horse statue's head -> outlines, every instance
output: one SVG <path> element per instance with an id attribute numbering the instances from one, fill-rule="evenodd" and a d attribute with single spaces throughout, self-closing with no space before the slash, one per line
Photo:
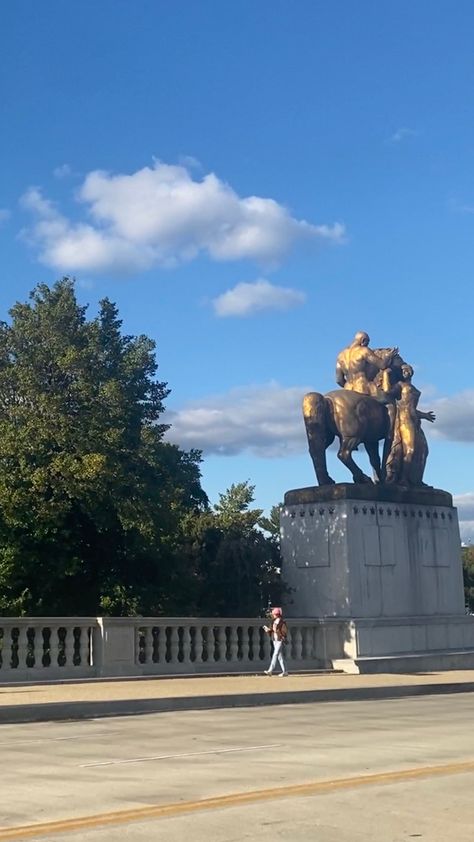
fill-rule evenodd
<path id="1" fill-rule="evenodd" d="M 402 372 L 402 367 L 405 363 L 405 362 L 398 352 L 393 358 L 392 362 L 389 369 L 390 373 L 390 382 L 392 386 L 403 379 Z M 368 376 L 375 384 L 378 388 L 382 387 L 383 372 L 374 366 L 370 366 L 371 370 Z M 374 354 L 381 358 L 386 357 L 387 353 L 390 349 L 386 348 L 373 349 Z"/>

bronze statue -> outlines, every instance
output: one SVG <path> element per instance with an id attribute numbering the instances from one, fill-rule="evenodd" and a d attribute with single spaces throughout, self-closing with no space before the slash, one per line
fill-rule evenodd
<path id="1" fill-rule="evenodd" d="M 340 443 L 338 457 L 351 472 L 355 483 L 371 483 L 372 481 L 356 464 L 352 458 L 352 453 L 363 442 L 376 477 L 381 483 L 384 478 L 380 460 L 378 443 L 390 434 L 390 422 L 387 406 L 369 395 L 364 395 L 352 390 L 338 389 L 324 395 L 314 392 L 306 394 L 303 400 L 303 412 L 310 452 L 319 485 L 333 484 L 334 480 L 327 473 L 326 450 L 337 435 Z"/>
<path id="2" fill-rule="evenodd" d="M 377 352 L 372 351 L 369 347 L 370 338 L 366 332 L 360 331 L 355 334 L 353 342 L 338 355 L 336 365 L 336 382 L 341 387 L 364 394 L 376 396 L 379 391 L 375 382 L 375 375 L 381 370 L 388 368 L 394 358 L 398 353 L 398 348 L 381 349 Z"/>
<path id="3" fill-rule="evenodd" d="M 409 486 L 416 486 L 425 485 L 422 480 L 428 454 L 428 445 L 421 424 L 421 420 L 436 421 L 433 411 L 423 412 L 417 408 L 421 393 L 412 383 L 413 367 L 405 363 L 402 367 L 402 381 L 397 384 L 388 392 L 396 398 L 396 418 L 393 442 L 386 461 L 386 482 Z"/>
<path id="4" fill-rule="evenodd" d="M 433 413 L 422 413 L 417 408 L 420 393 L 410 382 L 414 370 L 403 361 L 396 347 L 372 350 L 368 347 L 370 340 L 365 332 L 360 331 L 355 336 L 353 342 L 338 355 L 336 366 L 336 379 L 340 388 L 324 395 L 314 392 L 306 394 L 303 401 L 303 412 L 310 452 L 318 482 L 322 485 L 335 483 L 327 472 L 326 450 L 337 435 L 340 443 L 338 457 L 350 471 L 355 483 L 372 483 L 371 479 L 354 462 L 352 454 L 362 443 L 368 454 L 375 481 L 411 485 L 421 485 L 428 449 L 425 436 L 421 428 L 421 419 L 434 421 Z M 380 461 L 379 443 L 382 439 L 384 443 L 383 457 Z"/>

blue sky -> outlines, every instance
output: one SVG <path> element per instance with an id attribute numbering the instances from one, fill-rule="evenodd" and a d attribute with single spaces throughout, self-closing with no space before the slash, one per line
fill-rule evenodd
<path id="1" fill-rule="evenodd" d="M 93 307 L 106 294 L 118 303 L 127 333 L 145 332 L 157 340 L 160 375 L 173 389 L 167 403 L 176 441 L 204 448 L 203 484 L 212 500 L 233 482 L 250 478 L 263 508 L 281 500 L 285 490 L 315 483 L 300 416 L 300 398 L 307 389 L 332 389 L 336 354 L 360 328 L 369 332 L 374 347 L 396 345 L 416 369 L 414 381 L 423 391 L 421 407 L 437 411 L 426 480 L 458 494 L 465 535 L 474 530 L 474 378 L 471 367 L 474 234 L 473 3 L 424 0 L 322 3 L 317 0 L 205 0 L 182 2 L 111 0 L 48 0 L 48 4 L 18 0 L 2 8 L 0 34 L 1 137 L 0 231 L 3 277 L 0 293 L 1 317 L 39 281 L 51 282 L 66 273 L 76 276 L 79 298 Z M 331 454 L 331 471 L 340 481 L 348 477 Z"/>

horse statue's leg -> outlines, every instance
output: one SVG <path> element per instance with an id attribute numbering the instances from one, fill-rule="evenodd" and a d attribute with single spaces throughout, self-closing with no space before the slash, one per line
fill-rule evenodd
<path id="1" fill-rule="evenodd" d="M 312 459 L 316 475 L 319 485 L 334 484 L 334 480 L 328 475 L 326 457 L 326 449 L 334 439 L 334 433 L 330 430 L 328 422 L 327 404 L 324 396 L 318 393 L 312 392 L 304 396 L 303 403 L 303 412 L 308 441 L 310 455 Z"/>
<path id="2" fill-rule="evenodd" d="M 379 451 L 379 447 L 378 442 L 365 442 L 365 448 L 369 457 L 369 460 L 374 472 L 374 482 L 382 482 L 382 470 Z"/>
<path id="3" fill-rule="evenodd" d="M 387 479 L 387 465 L 392 455 L 391 451 L 394 444 L 396 420 L 396 408 L 395 404 L 388 404 L 386 407 L 386 427 L 382 461 L 381 478 L 381 482 L 385 483 Z"/>
<path id="4" fill-rule="evenodd" d="M 372 480 L 358 467 L 352 458 L 352 453 L 360 443 L 360 439 L 346 437 L 341 439 L 340 446 L 338 453 L 338 457 L 341 461 L 349 470 L 352 474 L 354 483 L 359 484 L 364 483 L 368 483 L 372 484 Z"/>

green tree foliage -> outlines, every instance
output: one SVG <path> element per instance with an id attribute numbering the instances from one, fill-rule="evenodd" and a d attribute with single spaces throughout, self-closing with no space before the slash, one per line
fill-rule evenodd
<path id="1" fill-rule="evenodd" d="M 219 496 L 219 501 L 212 510 L 197 512 L 188 515 L 183 522 L 183 543 L 181 580 L 187 582 L 187 591 L 181 594 L 190 612 L 203 616 L 258 616 L 271 604 L 279 604 L 284 587 L 281 582 L 279 544 L 275 533 L 268 535 L 271 520 L 264 518 L 261 509 L 251 508 L 254 498 L 254 486 L 246 482 L 231 485 L 225 493 Z M 276 506 L 272 516 L 276 519 L 278 510 Z"/>
<path id="2" fill-rule="evenodd" d="M 464 584 L 465 600 L 466 606 L 470 612 L 474 612 L 474 546 L 470 545 L 462 548 L 463 573 L 464 579 Z"/>
<path id="3" fill-rule="evenodd" d="M 145 336 L 123 336 L 116 308 L 107 298 L 101 302 L 98 316 L 90 321 L 76 299 L 72 281 L 64 279 L 51 288 L 42 284 L 32 292 L 29 303 L 18 303 L 11 309 L 11 323 L 0 323 L 0 613 L 38 615 L 160 613 L 168 609 L 175 578 L 176 541 L 183 519 L 206 509 L 207 501 L 200 485 L 199 453 L 186 453 L 162 440 L 166 427 L 159 422 L 167 392 L 166 384 L 156 380 L 155 344 Z"/>
<path id="4" fill-rule="evenodd" d="M 269 533 L 273 540 L 279 547 L 280 541 L 280 514 L 281 504 L 272 507 L 269 517 L 260 517 L 260 524 L 263 529 Z"/>

